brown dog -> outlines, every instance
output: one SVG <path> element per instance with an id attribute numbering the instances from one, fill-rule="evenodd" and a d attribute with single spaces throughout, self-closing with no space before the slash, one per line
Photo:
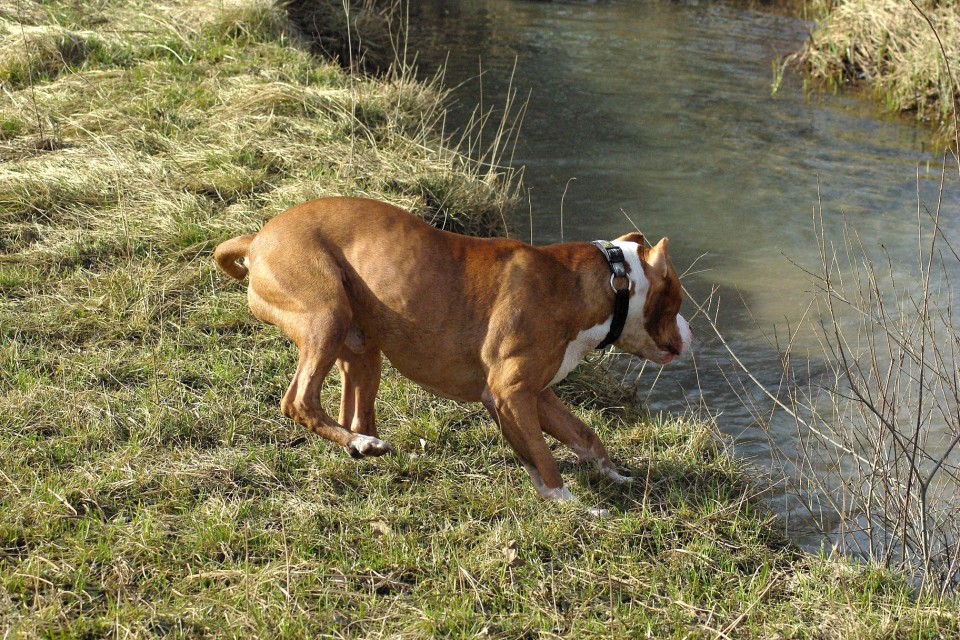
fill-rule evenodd
<path id="1" fill-rule="evenodd" d="M 381 353 L 405 376 L 440 396 L 484 404 L 523 463 L 541 496 L 562 500 L 572 500 L 544 439 L 544 431 L 570 447 L 582 461 L 592 460 L 613 480 L 624 482 L 595 433 L 564 406 L 551 389 L 609 335 L 612 324 L 624 323 L 615 346 L 663 365 L 690 348 L 691 332 L 679 311 L 682 296 L 679 280 L 667 254 L 667 238 L 648 250 L 640 233 L 631 233 L 612 243 L 622 251 L 622 262 L 608 261 L 604 251 L 585 241 L 534 247 L 514 240 L 473 238 L 442 231 L 392 205 L 367 199 L 324 198 L 294 206 L 267 223 L 259 233 L 232 239 L 217 246 L 214 257 L 221 269 L 238 280 L 249 274 L 248 298 L 251 311 L 258 319 L 276 325 L 299 346 L 298 369 L 280 404 L 283 414 L 348 450 L 353 457 L 388 454 L 394 447 L 378 438 L 373 405 L 380 381 Z M 339 422 L 332 419 L 320 404 L 320 386 L 335 362 L 341 370 L 343 383 Z M 617 296 L 630 306 L 613 315 Z"/>

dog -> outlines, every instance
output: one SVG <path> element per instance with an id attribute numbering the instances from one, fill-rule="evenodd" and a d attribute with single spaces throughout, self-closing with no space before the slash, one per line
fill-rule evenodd
<path id="1" fill-rule="evenodd" d="M 570 242 L 537 247 L 511 239 L 466 237 L 439 229 L 393 205 L 369 199 L 338 197 L 317 199 L 294 206 L 267 222 L 259 233 L 234 238 L 215 247 L 216 265 L 238 281 L 249 275 L 248 302 L 254 316 L 281 329 L 299 348 L 298 367 L 280 405 L 282 414 L 344 448 L 355 458 L 392 453 L 392 445 L 378 437 L 374 408 L 384 354 L 401 374 L 439 396 L 483 404 L 523 464 L 541 497 L 562 501 L 573 501 L 544 438 L 545 432 L 571 448 L 582 462 L 594 461 L 604 474 L 618 483 L 632 480 L 620 474 L 593 430 L 569 411 L 552 390 L 592 349 L 611 343 L 622 350 L 664 365 L 689 350 L 692 333 L 680 312 L 683 290 L 669 257 L 667 237 L 649 249 L 641 233 L 629 233 L 611 242 Z M 320 386 L 335 363 L 343 374 L 339 420 L 333 420 L 320 404 Z"/>

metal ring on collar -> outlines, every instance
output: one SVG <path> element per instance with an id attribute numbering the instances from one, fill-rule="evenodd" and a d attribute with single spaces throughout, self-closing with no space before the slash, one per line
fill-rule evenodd
<path id="1" fill-rule="evenodd" d="M 611 273 L 610 280 L 610 285 L 613 291 L 618 293 L 622 289 L 617 289 L 614 283 L 614 279 L 617 277 L 616 274 Z M 628 283 L 627 291 L 631 291 L 633 289 L 634 285 L 633 281 L 627 276 L 620 276 L 626 278 Z"/>

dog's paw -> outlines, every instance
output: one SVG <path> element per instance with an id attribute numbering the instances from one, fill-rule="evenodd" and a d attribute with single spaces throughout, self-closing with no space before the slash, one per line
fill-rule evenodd
<path id="1" fill-rule="evenodd" d="M 628 484 L 633 482 L 633 478 L 628 476 L 621 475 L 612 464 L 607 461 L 597 461 L 597 467 L 600 472 L 609 478 L 609 479 L 618 484 Z"/>
<path id="2" fill-rule="evenodd" d="M 541 496 L 547 499 L 554 500 L 563 503 L 576 503 L 577 499 L 564 484 L 557 488 L 551 489 L 541 485 L 536 487 Z"/>
<path id="3" fill-rule="evenodd" d="M 606 476 L 614 482 L 618 484 L 629 484 L 633 482 L 635 478 L 619 474 L 617 471 L 613 470 L 606 469 L 602 471 Z"/>
<path id="4" fill-rule="evenodd" d="M 368 456 L 380 456 L 394 452 L 394 448 L 392 444 L 374 437 L 363 435 L 355 435 L 346 448 L 352 457 L 357 459 Z"/>

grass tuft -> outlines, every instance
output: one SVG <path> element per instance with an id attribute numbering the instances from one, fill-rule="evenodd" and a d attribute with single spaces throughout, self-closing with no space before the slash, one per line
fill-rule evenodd
<path id="1" fill-rule="evenodd" d="M 916 3 L 922 12 L 906 0 L 844 0 L 826 4 L 810 39 L 797 57 L 811 75 L 834 87 L 849 83 L 863 82 L 872 88 L 878 100 L 887 110 L 914 112 L 918 120 L 932 123 L 943 140 L 955 140 L 957 134 L 955 115 L 957 100 L 960 94 L 960 4 L 941 0 L 921 0 Z"/>

